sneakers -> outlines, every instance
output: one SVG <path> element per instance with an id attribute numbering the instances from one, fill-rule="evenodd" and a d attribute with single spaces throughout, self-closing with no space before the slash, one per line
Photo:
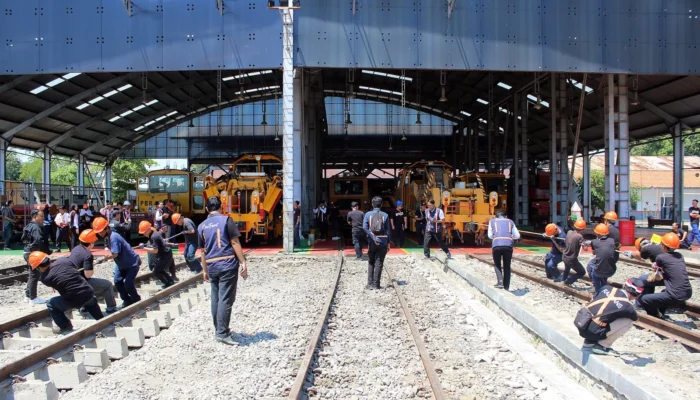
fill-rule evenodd
<path id="1" fill-rule="evenodd" d="M 234 346 L 239 346 L 239 343 L 236 341 L 230 336 L 225 336 L 227 337 L 219 338 L 221 337 L 216 337 L 216 341 L 220 342 L 227 345 Z"/>
<path id="2" fill-rule="evenodd" d="M 174 276 L 172 276 L 172 278 L 174 282 L 178 282 L 180 281 L 178 277 Z"/>
<path id="3" fill-rule="evenodd" d="M 564 279 L 561 275 L 557 277 L 552 280 L 556 283 L 559 283 L 564 281 Z"/>
<path id="4" fill-rule="evenodd" d="M 25 302 L 26 301 L 28 303 L 37 305 L 38 304 L 46 304 L 47 302 L 48 301 L 39 297 L 37 297 L 33 299 L 26 298 Z"/>
<path id="5" fill-rule="evenodd" d="M 564 283 L 563 284 L 568 287 L 571 288 L 573 288 L 573 283 L 571 283 L 564 281 Z"/>
<path id="6" fill-rule="evenodd" d="M 331 238 L 333 239 L 331 240 L 336 241 L 340 239 L 340 237 L 335 236 Z"/>
<path id="7" fill-rule="evenodd" d="M 121 308 L 114 306 L 116 307 L 107 307 L 105 310 L 105 314 L 109 315 L 119 311 L 120 309 Z"/>
<path id="8" fill-rule="evenodd" d="M 67 327 L 63 328 L 57 327 L 59 326 L 55 326 L 52 328 L 52 332 L 55 334 L 64 334 L 72 332 L 74 329 L 71 323 Z"/>
<path id="9" fill-rule="evenodd" d="M 365 287 L 365 289 L 369 290 L 373 290 L 376 288 L 372 285 L 368 284 Z"/>
<path id="10" fill-rule="evenodd" d="M 502 282 L 497 282 L 494 286 L 495 288 L 502 289 L 504 288 L 504 286 Z"/>
<path id="11" fill-rule="evenodd" d="M 596 343 L 590 348 L 592 353 L 600 355 L 609 355 L 613 352 L 611 348 L 608 348 L 601 345 L 597 343 Z"/>
<path id="12" fill-rule="evenodd" d="M 4 251 L 11 251 L 11 249 L 6 247 L 5 249 L 4 247 Z"/>
<path id="13" fill-rule="evenodd" d="M 432 258 L 430 256 L 426 256 L 424 257 L 426 260 L 430 260 Z"/>
<path id="14" fill-rule="evenodd" d="M 446 255 L 447 259 L 451 259 L 452 257 L 450 252 L 446 253 Z"/>

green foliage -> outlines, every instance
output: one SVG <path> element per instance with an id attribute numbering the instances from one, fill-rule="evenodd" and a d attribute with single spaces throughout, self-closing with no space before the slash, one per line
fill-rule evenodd
<path id="1" fill-rule="evenodd" d="M 135 160 L 126 160 L 118 159 L 112 166 L 112 200 L 117 202 L 126 200 L 128 190 L 136 190 L 137 176 L 140 175 L 144 175 L 148 172 L 148 167 L 155 165 L 155 161 L 149 159 Z"/>
<path id="2" fill-rule="evenodd" d="M 673 156 L 673 145 L 671 135 L 665 135 L 662 140 L 652 141 L 633 147 L 630 151 L 630 155 L 639 156 Z M 700 156 L 700 135 L 696 134 L 684 137 L 684 154 L 688 156 Z"/>
<path id="3" fill-rule="evenodd" d="M 591 205 L 590 203 L 591 210 L 606 210 L 605 195 L 605 173 L 601 170 L 591 170 L 590 178 L 591 192 Z M 640 187 L 635 184 L 631 184 L 630 191 L 630 207 L 634 210 L 641 197 Z M 582 178 L 578 178 L 577 181 L 579 188 L 582 188 Z M 579 198 L 582 199 L 582 194 L 579 193 Z"/>
<path id="4" fill-rule="evenodd" d="M 16 181 L 20 180 L 20 176 L 22 167 L 22 164 L 17 154 L 13 152 L 6 152 L 6 180 Z"/>
<path id="5" fill-rule="evenodd" d="M 61 158 L 53 158 L 51 162 L 51 183 L 58 185 L 77 185 L 77 164 L 67 159 Z M 39 158 L 32 158 L 21 165 L 21 171 L 19 175 L 19 179 L 25 181 L 33 181 L 36 183 L 43 183 L 43 176 L 42 172 L 43 164 L 43 160 Z"/>
<path id="6" fill-rule="evenodd" d="M 43 183 L 42 174 L 42 169 L 43 163 L 42 159 L 36 158 L 30 158 L 30 160 L 22 164 L 20 176 L 20 180 L 25 181 L 33 181 L 36 183 Z"/>

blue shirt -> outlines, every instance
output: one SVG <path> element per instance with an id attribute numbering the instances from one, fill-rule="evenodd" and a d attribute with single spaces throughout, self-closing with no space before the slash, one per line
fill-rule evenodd
<path id="1" fill-rule="evenodd" d="M 371 238 L 374 242 L 378 242 L 382 245 L 388 245 L 388 237 L 390 230 L 390 225 L 389 216 L 378 208 L 376 208 L 372 211 L 370 211 L 365 214 L 363 222 L 363 229 L 370 239 Z M 378 212 L 384 219 L 384 227 L 383 231 L 377 236 L 371 231 L 369 222 L 371 217 L 377 214 Z"/>
<path id="2" fill-rule="evenodd" d="M 114 259 L 115 263 L 120 270 L 127 270 L 133 268 L 138 268 L 141 263 L 141 259 L 134 251 L 121 235 L 113 231 L 110 234 L 109 242 L 109 247 L 112 254 L 118 254 L 118 256 Z"/>

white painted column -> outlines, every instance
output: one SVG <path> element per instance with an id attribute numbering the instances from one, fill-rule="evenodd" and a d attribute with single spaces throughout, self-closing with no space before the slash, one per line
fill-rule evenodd
<path id="1" fill-rule="evenodd" d="M 617 201 L 618 217 L 622 219 L 628 219 L 630 214 L 630 190 L 629 169 L 630 165 L 629 150 L 629 137 L 628 106 L 629 102 L 627 90 L 627 74 L 618 74 L 618 83 L 616 92 L 618 104 L 618 110 L 616 114 L 617 130 L 617 140 L 615 141 L 617 157 L 617 161 L 615 169 L 616 180 L 618 185 L 615 197 Z"/>
<path id="2" fill-rule="evenodd" d="M 682 224 L 682 219 L 684 212 L 685 206 L 683 203 L 683 174 L 684 166 L 683 162 L 684 158 L 684 146 L 681 134 L 681 126 L 679 122 L 672 128 L 673 144 L 673 194 L 674 210 L 672 218 L 675 221 Z"/>
<path id="3" fill-rule="evenodd" d="M 521 169 L 519 157 L 520 143 L 520 137 L 519 122 L 518 118 L 519 114 L 519 104 L 520 96 L 518 93 L 514 93 L 513 98 L 513 141 L 514 145 L 513 156 L 513 169 L 510 179 L 514 180 L 513 188 L 514 188 L 512 195 L 513 197 L 513 209 L 512 214 L 516 224 L 520 224 L 519 217 L 521 213 L 520 196 L 520 183 Z"/>
<path id="4" fill-rule="evenodd" d="M 604 96 L 604 101 L 605 125 L 604 129 L 605 151 L 605 212 L 615 210 L 615 116 L 614 104 L 615 96 L 615 83 L 613 74 L 606 74 L 607 85 Z"/>
<path id="5" fill-rule="evenodd" d="M 5 179 L 7 181 L 6 164 L 6 154 L 9 142 L 0 138 L 0 195 L 5 194 L 8 200 L 10 200 L 9 193 L 6 193 Z"/>
<path id="6" fill-rule="evenodd" d="M 582 215 L 585 221 L 590 221 L 591 213 L 591 201 L 590 203 L 591 196 L 590 173 L 590 165 L 589 146 L 585 145 L 582 150 Z"/>
<path id="7" fill-rule="evenodd" d="M 79 194 L 85 194 L 85 179 L 86 159 L 85 155 L 81 154 L 79 156 L 77 172 L 77 184 L 79 187 Z"/>
<path id="8" fill-rule="evenodd" d="M 110 163 L 105 165 L 105 202 L 110 202 L 113 200 L 112 197 L 112 164 Z"/>
<path id="9" fill-rule="evenodd" d="M 42 167 L 42 178 L 44 193 L 46 197 L 45 202 L 49 204 L 51 197 L 50 189 L 51 183 L 51 164 L 52 150 L 45 146 L 44 151 Z"/>
<path id="10" fill-rule="evenodd" d="M 283 253 L 288 254 L 293 253 L 293 233 L 294 225 L 293 220 L 294 180 L 295 176 L 294 171 L 294 81 L 293 58 L 293 10 L 282 10 L 283 26 L 283 93 L 282 98 L 283 114 L 282 118 L 283 156 Z"/>
<path id="11" fill-rule="evenodd" d="M 520 145 L 519 152 L 520 157 L 519 161 L 520 165 L 520 175 L 519 179 L 520 193 L 520 210 L 519 223 L 525 225 L 529 225 L 529 213 L 530 209 L 529 200 L 529 159 L 528 144 L 529 140 L 528 133 L 528 127 L 527 98 L 525 95 L 521 95 L 521 103 L 520 114 L 522 118 L 520 121 L 521 123 Z"/>
<path id="12" fill-rule="evenodd" d="M 558 196 L 559 208 L 558 218 L 555 222 L 563 227 L 566 227 L 569 211 L 569 178 L 568 155 L 568 145 L 569 123 L 567 109 L 567 84 L 565 76 L 561 73 L 559 84 L 559 130 L 558 134 L 559 140 L 559 151 L 557 154 L 559 173 L 557 179 L 560 187 Z"/>
<path id="13" fill-rule="evenodd" d="M 557 154 L 559 150 L 557 144 L 558 133 L 557 130 L 557 114 L 558 110 L 557 105 L 557 92 L 556 90 L 557 82 L 555 73 L 551 73 L 550 81 L 551 91 L 551 100 L 550 104 L 551 122 L 550 147 L 550 222 L 556 223 L 558 220 L 557 206 L 558 198 L 557 182 L 558 172 L 558 159 Z"/>

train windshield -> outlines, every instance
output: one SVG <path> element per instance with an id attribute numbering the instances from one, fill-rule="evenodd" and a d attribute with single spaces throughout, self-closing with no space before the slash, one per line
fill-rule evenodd
<path id="1" fill-rule="evenodd" d="M 351 180 L 347 181 L 334 181 L 334 195 L 363 195 L 363 181 L 357 180 Z"/>
<path id="2" fill-rule="evenodd" d="M 149 192 L 154 193 L 184 193 L 188 192 L 188 175 L 151 175 L 149 179 Z"/>

